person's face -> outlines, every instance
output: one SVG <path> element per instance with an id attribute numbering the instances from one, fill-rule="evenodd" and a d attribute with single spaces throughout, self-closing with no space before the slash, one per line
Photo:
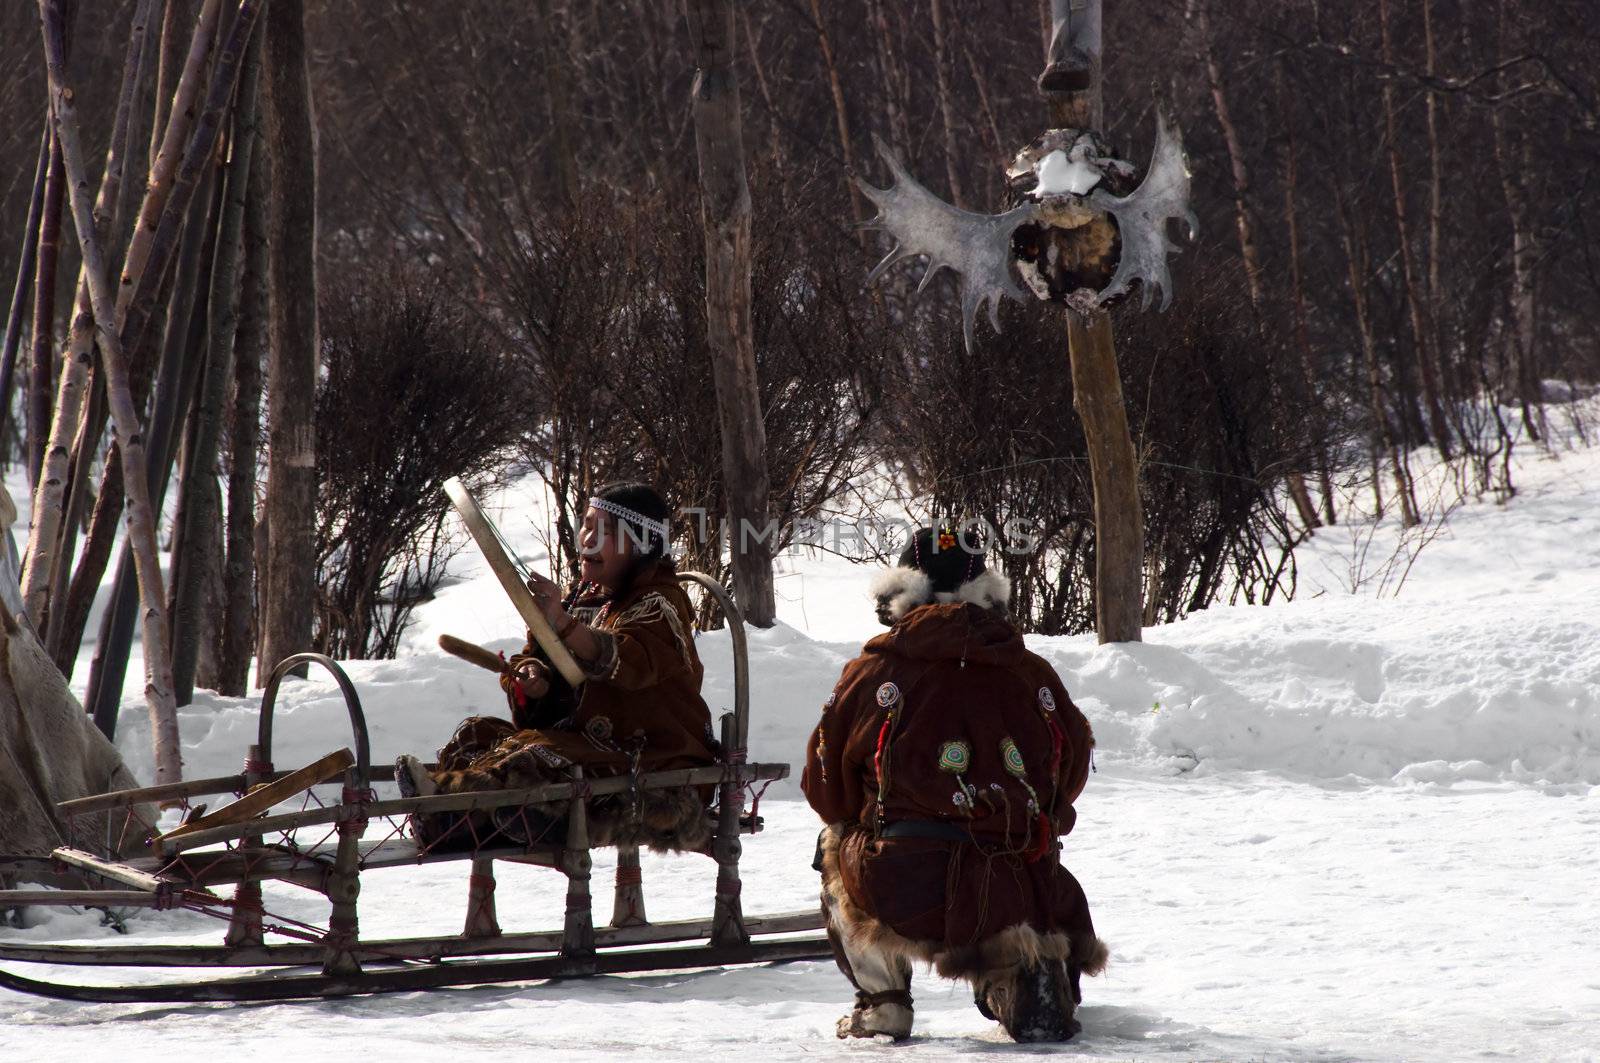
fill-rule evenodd
<path id="1" fill-rule="evenodd" d="M 591 507 L 585 511 L 579 535 L 582 578 L 610 590 L 618 586 L 628 566 L 634 547 L 631 537 L 624 532 L 619 533 L 620 522 L 603 512 Z"/>

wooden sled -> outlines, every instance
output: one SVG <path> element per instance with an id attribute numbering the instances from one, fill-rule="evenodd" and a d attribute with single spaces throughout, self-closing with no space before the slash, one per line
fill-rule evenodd
<path id="1" fill-rule="evenodd" d="M 70 824 L 73 816 L 231 793 L 241 798 L 153 839 L 155 855 L 127 860 L 112 859 L 82 843 L 58 848 L 48 857 L 0 857 L 0 873 L 25 878 L 32 871 L 76 872 L 87 886 L 77 890 L 0 890 L 0 910 L 30 905 L 193 910 L 227 920 L 221 945 L 58 945 L 0 940 L 0 961 L 105 967 L 266 968 L 248 977 L 117 985 L 78 985 L 35 979 L 0 970 L 0 987 L 48 997 L 89 1002 L 180 1002 L 288 1000 L 831 956 L 819 909 L 750 918 L 742 912 L 740 875 L 741 835 L 760 832 L 760 817 L 745 814 L 744 791 L 788 776 L 789 765 L 746 763 L 749 675 L 743 619 L 719 583 L 700 573 L 684 572 L 679 579 L 698 584 L 718 601 L 734 638 L 735 710 L 721 716 L 721 761 L 711 766 L 589 780 L 575 767 L 569 780 L 523 789 L 377 801 L 371 783 L 393 780 L 393 768 L 373 768 L 364 717 L 355 687 L 337 663 L 321 654 L 298 654 L 278 663 L 264 689 L 257 735 L 241 774 L 110 793 L 59 805 Z M 646 920 L 638 845 L 618 845 L 611 923 L 595 927 L 591 894 L 590 803 L 601 796 L 714 786 L 713 841 L 699 852 L 718 864 L 711 916 L 704 919 L 654 923 Z M 367 940 L 359 934 L 358 902 L 362 872 L 436 862 L 467 864 L 468 915 L 460 934 Z M 294 772 L 275 772 L 271 765 L 273 709 L 279 686 L 290 669 L 313 662 L 332 672 L 348 707 L 355 745 Z M 565 837 L 558 843 L 507 844 L 502 837 L 470 838 L 463 849 L 448 851 L 420 843 L 403 829 L 410 813 L 511 810 L 566 802 Z M 500 928 L 494 893 L 495 861 L 548 866 L 567 875 L 565 922 L 559 930 L 507 933 Z M 318 892 L 330 900 L 329 923 L 319 928 L 263 910 L 261 883 L 286 882 Z M 268 808 L 338 774 L 346 757 L 341 796 L 336 804 L 268 815 Z M 325 834 L 326 840 L 304 844 L 310 833 Z"/>

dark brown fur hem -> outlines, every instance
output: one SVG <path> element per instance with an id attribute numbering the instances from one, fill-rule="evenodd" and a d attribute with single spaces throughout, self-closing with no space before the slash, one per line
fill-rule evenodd
<path id="1" fill-rule="evenodd" d="M 942 977 L 977 982 L 996 977 L 1023 965 L 1034 965 L 1047 960 L 1074 960 L 1084 975 L 1098 976 L 1107 966 L 1110 951 L 1103 940 L 1090 934 L 1074 941 L 1071 935 L 1059 931 L 1041 932 L 1021 922 L 972 945 L 949 948 L 942 942 L 914 940 L 904 937 L 857 905 L 844 887 L 839 867 L 839 848 L 845 832 L 837 826 L 828 828 L 822 839 L 822 880 L 841 921 L 840 932 L 873 950 L 928 964 Z"/>

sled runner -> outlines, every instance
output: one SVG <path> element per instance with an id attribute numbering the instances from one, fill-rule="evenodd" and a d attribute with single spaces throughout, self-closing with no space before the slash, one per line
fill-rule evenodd
<path id="1" fill-rule="evenodd" d="M 27 881 L 30 874 L 76 874 L 84 889 L 0 890 L 0 910 L 31 905 L 192 910 L 227 922 L 221 945 L 57 945 L 0 940 L 0 961 L 105 967 L 266 968 L 247 977 L 85 986 L 38 980 L 0 969 L 0 987 L 56 998 L 94 1002 L 185 1002 L 286 1000 L 831 956 L 819 909 L 747 918 L 741 905 L 741 835 L 760 833 L 762 821 L 744 798 L 789 775 L 789 765 L 747 763 L 748 661 L 742 619 L 720 584 L 701 573 L 684 572 L 679 579 L 700 585 L 718 601 L 733 637 L 735 711 L 723 714 L 718 764 L 589 780 L 574 766 L 569 780 L 522 789 L 378 800 L 370 786 L 393 778 L 393 768 L 373 767 L 359 695 L 339 664 L 320 654 L 298 654 L 278 663 L 263 692 L 257 736 L 240 774 L 104 794 L 60 804 L 65 819 L 106 811 L 133 819 L 140 804 L 175 804 L 192 809 L 181 825 L 159 836 L 147 823 L 152 855 L 118 861 L 95 841 L 78 837 L 46 857 L 0 857 L 0 873 Z M 619 844 L 611 923 L 596 928 L 591 897 L 590 804 L 596 798 L 705 787 L 716 790 L 711 843 L 691 851 L 715 859 L 718 869 L 710 918 L 656 923 L 646 920 L 638 844 Z M 368 940 L 359 934 L 358 903 L 362 875 L 382 868 L 455 861 L 466 866 L 467 916 L 461 934 Z M 312 662 L 331 671 L 347 703 L 355 750 L 338 750 L 295 772 L 276 772 L 271 765 L 273 709 L 280 683 L 291 670 Z M 541 932 L 503 932 L 495 904 L 495 862 L 552 867 L 568 878 L 564 926 Z M 513 818 L 557 801 L 568 806 L 562 838 L 509 845 L 502 833 L 482 837 L 466 814 L 450 847 L 420 842 L 406 830 L 409 814 L 499 812 Z M 328 923 L 320 927 L 263 908 L 262 882 L 285 882 L 320 893 L 331 901 Z M 310 788 L 343 773 L 339 801 L 323 806 Z M 231 794 L 239 797 L 206 813 L 194 800 Z M 300 796 L 305 807 L 272 815 L 269 807 Z"/>

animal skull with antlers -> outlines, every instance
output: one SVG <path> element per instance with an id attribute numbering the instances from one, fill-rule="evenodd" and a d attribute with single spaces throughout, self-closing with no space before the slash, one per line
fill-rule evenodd
<path id="1" fill-rule="evenodd" d="M 880 278 L 892 265 L 916 255 L 930 260 L 917 289 L 921 292 L 939 269 L 948 267 L 958 274 L 966 345 L 971 350 L 975 315 L 986 303 L 993 328 L 999 332 L 998 304 L 1001 296 L 1025 300 L 1019 277 L 1038 298 L 1062 302 L 1081 314 L 1089 312 L 1141 284 L 1142 307 L 1148 307 L 1154 290 L 1161 293 L 1161 310 L 1170 302 L 1171 279 L 1165 260 L 1179 249 L 1165 234 L 1168 220 L 1185 220 L 1193 240 L 1198 222 L 1188 204 L 1190 176 L 1179 133 L 1158 111 L 1155 149 L 1144 179 L 1130 192 L 1121 194 L 1133 180 L 1134 166 L 1114 157 L 1098 135 L 1080 130 L 1052 130 L 1021 152 L 1006 173 L 1019 202 L 1009 210 L 994 216 L 963 210 L 941 200 L 913 178 L 895 154 L 879 140 L 876 147 L 892 172 L 894 183 L 883 190 L 858 179 L 857 184 L 880 210 L 869 226 L 887 231 L 897 245 L 869 274 L 868 284 Z"/>

